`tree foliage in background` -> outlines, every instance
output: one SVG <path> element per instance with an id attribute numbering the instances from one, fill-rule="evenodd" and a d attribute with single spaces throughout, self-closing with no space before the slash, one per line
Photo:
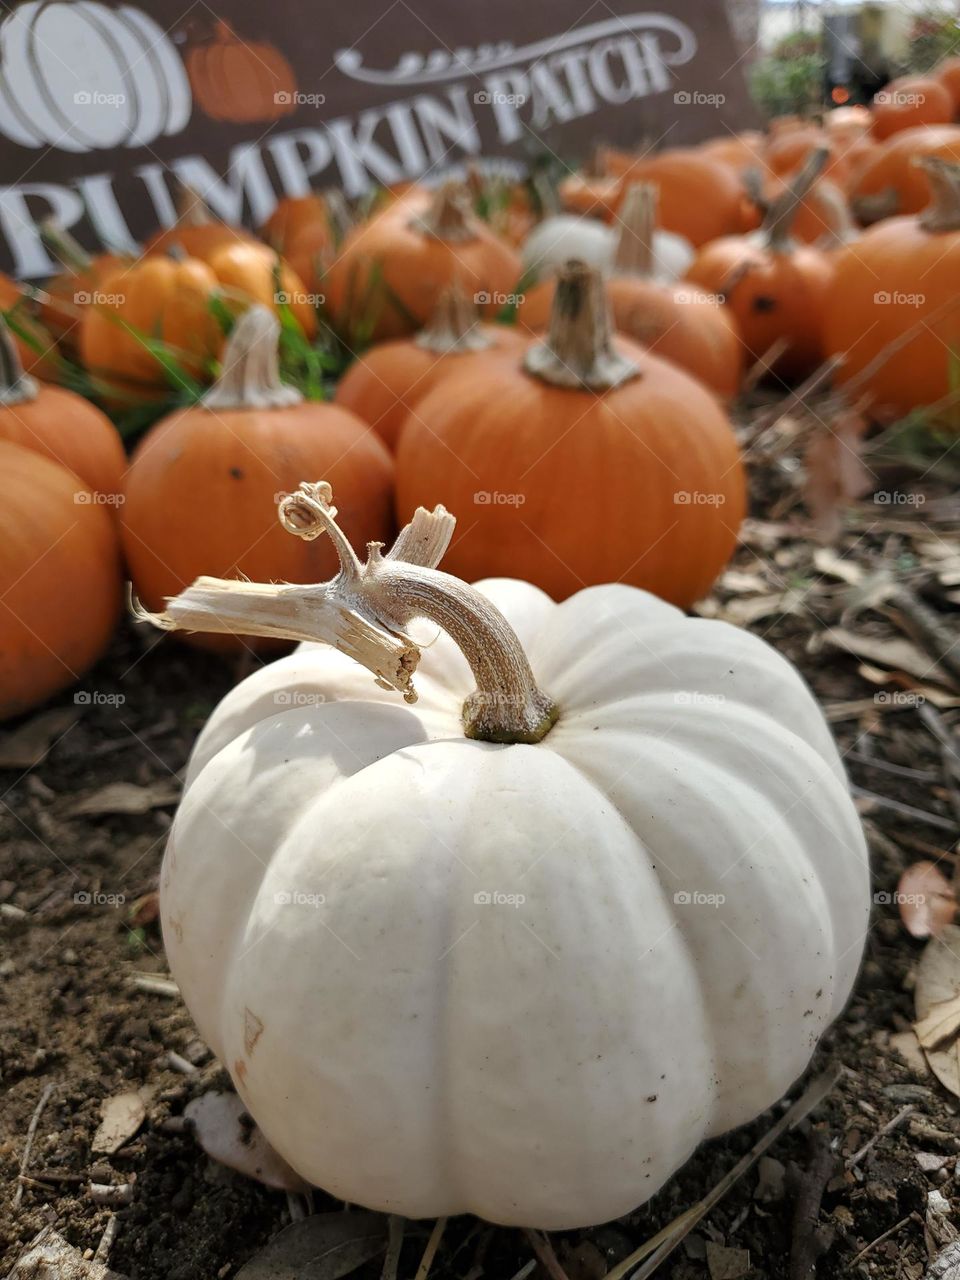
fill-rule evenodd
<path id="1" fill-rule="evenodd" d="M 770 52 L 756 61 L 750 71 L 750 84 L 753 95 L 764 114 L 769 117 L 785 114 L 808 114 L 819 109 L 823 102 L 826 61 L 819 35 L 806 32 L 797 32 L 784 38 L 776 44 Z"/>
<path id="2" fill-rule="evenodd" d="M 943 9 L 927 10 L 915 18 L 911 31 L 910 46 L 909 70 L 920 72 L 928 71 L 945 57 L 960 54 L 960 30 L 956 13 L 951 14 Z"/>

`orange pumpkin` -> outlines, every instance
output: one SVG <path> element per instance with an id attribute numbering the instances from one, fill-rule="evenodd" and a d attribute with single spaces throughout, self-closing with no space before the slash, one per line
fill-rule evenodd
<path id="1" fill-rule="evenodd" d="M 829 177 L 841 182 L 847 174 L 848 164 L 845 145 L 817 126 L 809 126 L 804 128 L 792 130 L 773 138 L 768 145 L 765 156 L 766 167 L 774 174 L 782 178 L 790 177 L 803 166 L 814 152 L 820 149 L 827 149 L 827 158 L 821 171 L 823 177 Z"/>
<path id="2" fill-rule="evenodd" d="M 934 70 L 933 75 L 946 89 L 952 100 L 955 118 L 960 116 L 960 56 L 952 56 L 941 61 Z"/>
<path id="3" fill-rule="evenodd" d="M 406 521 L 419 505 L 442 503 L 470 514 L 444 560 L 449 571 L 470 580 L 501 575 L 526 579 L 560 600 L 587 585 L 618 580 L 643 587 L 685 607 L 704 594 L 734 548 L 745 501 L 743 470 L 732 426 L 713 395 L 680 369 L 616 334 L 612 340 L 601 275 L 575 262 L 560 275 L 548 339 L 531 344 L 523 355 L 504 353 L 481 356 L 441 379 L 403 424 L 397 451 L 397 513 Z M 571 495 L 578 511 L 574 520 L 560 495 Z"/>
<path id="4" fill-rule="evenodd" d="M 747 131 L 727 137 L 711 139 L 699 145 L 699 152 L 713 160 L 727 164 L 738 172 L 763 165 L 766 142 L 763 134 L 757 131 Z"/>
<path id="5" fill-rule="evenodd" d="M 320 279 L 325 262 L 333 250 L 335 242 L 326 201 L 318 195 L 282 198 L 260 232 L 262 239 L 289 263 L 305 283 L 315 285 Z"/>
<path id="6" fill-rule="evenodd" d="M 255 243 L 221 244 L 205 256 L 206 263 L 224 289 L 243 303 L 248 299 L 277 311 L 284 303 L 294 315 L 307 338 L 315 336 L 318 327 L 314 298 L 296 272 L 268 246 Z"/>
<path id="7" fill-rule="evenodd" d="M 575 214 L 609 219 L 614 216 L 622 195 L 623 183 L 619 176 L 591 176 L 575 173 L 569 175 L 559 183 L 557 191 L 562 209 Z"/>
<path id="8" fill-rule="evenodd" d="M 178 260 L 162 256 L 147 256 L 103 280 L 103 303 L 87 308 L 81 320 L 78 345 L 82 361 L 89 372 L 103 384 L 110 399 L 132 402 L 162 398 L 171 392 L 171 383 L 160 362 L 136 335 L 159 339 L 169 347 L 193 377 L 201 377 L 222 346 L 222 334 L 209 305 L 219 285 L 216 276 L 207 264 L 192 258 Z"/>
<path id="9" fill-rule="evenodd" d="M 733 399 L 739 390 L 743 361 L 742 346 L 736 326 L 728 311 L 717 300 L 686 284 L 664 284 L 653 279 L 653 238 L 656 225 L 656 189 L 651 183 L 632 184 L 621 210 L 619 239 L 615 255 L 613 275 L 604 284 L 615 330 L 698 378 L 725 401 Z M 547 328 L 556 292 L 556 281 L 551 279 L 534 287 L 525 296 L 518 312 L 518 323 L 533 331 Z"/>
<path id="10" fill-rule="evenodd" d="M 703 247 L 684 278 L 711 294 L 722 295 L 735 318 L 749 359 L 758 360 L 775 348 L 784 348 L 770 366 L 771 373 L 790 380 L 805 377 L 823 361 L 821 330 L 825 299 L 832 277 L 831 256 L 812 246 L 799 244 L 791 238 L 791 226 L 797 207 L 806 195 L 826 157 L 825 151 L 816 152 L 787 192 L 772 204 L 765 220 L 759 244 L 754 237 L 723 237 Z"/>
<path id="11" fill-rule="evenodd" d="M 917 213 L 926 207 L 931 197 L 931 190 L 927 175 L 920 161 L 924 156 L 935 156 L 950 162 L 960 162 L 960 127 L 952 125 L 927 126 L 923 125 L 901 131 L 877 148 L 852 174 L 847 189 L 853 211 L 861 223 L 868 224 L 889 216 Z"/>
<path id="12" fill-rule="evenodd" d="M 400 429 L 407 415 L 429 390 L 450 371 L 463 367 L 483 354 L 524 348 L 527 339 L 514 328 L 480 323 L 473 303 L 457 284 L 443 290 L 430 324 L 414 337 L 375 344 L 352 364 L 337 386 L 334 401 L 372 426 L 391 449 L 395 448 Z"/>
<path id="13" fill-rule="evenodd" d="M 126 464 L 126 457 L 120 437 L 110 420 L 92 403 L 64 388 L 40 384 L 24 372 L 18 351 L 4 322 L 0 319 L 0 438 L 33 450 L 50 458 L 74 473 L 99 501 L 119 493 Z"/>
<path id="14" fill-rule="evenodd" d="M 421 210 L 417 199 L 401 198 L 393 207 L 357 227 L 346 237 L 326 276 L 326 304 L 335 324 L 352 343 L 409 335 L 427 322 L 443 288 L 458 280 L 486 314 L 493 317 L 516 291 L 522 270 L 519 255 L 470 212 L 462 188 L 452 182 L 439 189 L 426 210 Z"/>
<path id="15" fill-rule="evenodd" d="M 871 116 L 868 108 L 861 105 L 845 105 L 833 109 L 826 112 L 823 118 L 823 128 L 833 136 L 841 136 L 847 138 L 854 137 L 869 130 L 871 126 Z"/>
<path id="16" fill-rule="evenodd" d="M 888 219 L 863 233 L 856 245 L 838 255 L 835 275 L 824 312 L 826 354 L 844 354 L 844 361 L 836 377 L 842 384 L 856 378 L 857 390 L 869 396 L 876 415 L 888 419 L 949 398 L 956 387 L 956 354 L 960 349 L 960 309 L 957 305 L 957 280 L 960 275 L 960 165 L 950 165 L 935 156 L 922 161 L 934 193 L 932 204 L 920 215 Z M 960 425 L 960 410 L 951 402 L 937 418 L 955 427 Z"/>
<path id="17" fill-rule="evenodd" d="M 34 450 L 0 439 L 0 720 L 22 713 L 79 679 L 107 648 L 121 607 L 122 584 L 118 544 L 113 520 L 107 510 L 96 502 L 75 474 Z"/>
<path id="18" fill-rule="evenodd" d="M 738 233 L 743 228 L 745 193 L 740 177 L 729 167 L 694 149 L 674 149 L 635 161 L 625 176 L 628 182 L 645 181 L 655 183 L 659 190 L 660 222 L 664 229 L 685 236 L 696 248 L 720 236 Z"/>
<path id="19" fill-rule="evenodd" d="M 256 243 L 251 235 L 240 228 L 233 227 L 214 216 L 198 193 L 184 183 L 178 183 L 176 204 L 177 218 L 172 226 L 158 230 L 145 243 L 144 253 L 177 253 L 205 259 L 211 252 L 225 244 L 242 243 Z"/>
<path id="20" fill-rule="evenodd" d="M 87 253 L 69 233 L 51 219 L 40 226 L 44 243 L 55 253 L 65 269 L 47 279 L 43 286 L 44 297 L 39 309 L 41 320 L 64 352 L 76 359 L 80 323 L 84 308 L 97 303 L 103 291 L 103 280 L 124 268 L 131 260 L 112 253 L 101 254 L 94 257 Z"/>
<path id="21" fill-rule="evenodd" d="M 890 82 L 874 96 L 872 106 L 872 132 L 874 137 L 882 141 L 903 130 L 925 124 L 946 124 L 953 119 L 954 109 L 951 94 L 937 79 L 921 76 L 904 76 Z"/>
<path id="22" fill-rule="evenodd" d="M 193 95 L 201 110 L 213 120 L 240 123 L 275 121 L 295 110 L 297 86 L 296 77 L 288 61 L 276 47 L 269 43 L 240 39 L 226 21 L 216 21 L 212 39 L 193 47 L 187 52 L 186 67 Z"/>
<path id="23" fill-rule="evenodd" d="M 303 475 L 325 476 L 335 485 L 342 521 L 351 528 L 351 540 L 389 542 L 392 531 L 392 465 L 388 451 L 370 427 L 337 405 L 304 402 L 297 391 L 280 383 L 277 367 L 278 320 L 270 311 L 255 305 L 238 320 L 227 344 L 221 377 L 199 405 L 174 413 L 155 425 L 140 442 L 127 472 L 121 518 L 123 546 L 137 595 L 152 609 L 162 609 L 165 600 L 203 574 L 225 577 L 245 575 L 255 581 L 320 582 L 335 573 L 338 561 L 329 541 L 303 542 L 285 535 L 277 520 L 276 505 L 283 491 L 294 491 Z M 220 649 L 237 647 L 236 640 L 209 638 L 196 641 Z"/>

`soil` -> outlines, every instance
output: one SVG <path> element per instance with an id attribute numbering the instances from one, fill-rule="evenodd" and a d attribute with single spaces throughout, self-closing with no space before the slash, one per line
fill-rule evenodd
<path id="1" fill-rule="evenodd" d="M 127 624 L 104 661 L 82 682 L 91 699 L 78 706 L 71 690 L 52 704 L 81 712 L 32 770 L 0 770 L 0 1177 L 0 1273 L 5 1275 L 25 1244 L 48 1222 L 79 1250 L 95 1249 L 114 1210 L 92 1203 L 87 1184 L 134 1182 L 133 1202 L 120 1210 L 109 1265 L 132 1280 L 211 1280 L 228 1277 L 291 1218 L 287 1197 L 209 1161 L 177 1119 L 190 1097 L 229 1079 L 206 1053 L 179 998 L 141 989 L 133 975 L 166 971 L 153 894 L 173 805 L 164 802 L 142 814 L 73 814 L 76 804 L 109 783 L 170 786 L 209 710 L 242 672 L 215 658 Z M 759 524 L 714 598 L 715 611 L 744 598 L 742 577 L 753 574 L 802 598 L 749 623 L 799 665 L 829 712 L 853 782 L 865 791 L 933 815 L 933 821 L 863 800 L 878 898 L 859 981 L 846 1012 L 823 1041 L 811 1071 L 840 1064 L 840 1081 L 810 1121 L 780 1139 L 769 1154 L 786 1169 L 785 1187 L 758 1198 L 757 1169 L 742 1178 L 658 1273 L 681 1280 L 800 1277 L 789 1269 L 798 1199 L 820 1244 L 819 1275 L 919 1279 L 939 1245 L 925 1223 L 928 1194 L 936 1190 L 960 1210 L 958 1103 L 921 1064 L 908 1065 L 889 1044 L 914 1018 L 909 978 L 925 943 L 909 937 L 888 900 L 904 867 L 921 856 L 943 859 L 949 873 L 958 829 L 938 743 L 912 702 L 878 699 L 857 658 L 820 645 L 820 632 L 839 620 L 848 588 L 813 568 L 809 530 L 798 510 L 777 516 L 787 533 Z M 708 1192 L 782 1113 L 777 1107 L 750 1126 L 702 1148 L 654 1200 L 615 1224 L 551 1237 L 569 1280 L 594 1280 Z M 448 1224 L 431 1275 L 509 1280 L 534 1257 L 528 1236 L 463 1218 Z M 900 565 L 910 553 L 909 513 L 877 508 L 867 499 L 842 540 L 841 554 L 857 564 L 887 553 L 894 538 Z M 152 1089 L 146 1124 L 113 1156 L 90 1152 L 103 1099 L 143 1086 Z M 46 1086 L 53 1088 L 40 1119 L 20 1205 L 12 1204 L 29 1123 Z M 431 1224 L 408 1225 L 398 1274 L 414 1274 Z M 918 585 L 943 621 L 956 625 L 957 610 L 946 593 L 918 569 Z M 894 636 L 889 609 L 867 607 L 850 626 L 868 635 Z M 832 1143 L 823 1198 L 811 1192 L 824 1142 Z M 754 494 L 754 510 L 768 514 L 790 489 Z M 843 1161 L 899 1117 L 851 1170 Z M 170 1051 L 198 1065 L 190 1075 L 170 1066 Z M 945 538 L 947 527 L 925 514 L 923 528 Z M 318 1192 L 315 1210 L 341 1207 Z M 356 1274 L 379 1276 L 379 1259 Z"/>

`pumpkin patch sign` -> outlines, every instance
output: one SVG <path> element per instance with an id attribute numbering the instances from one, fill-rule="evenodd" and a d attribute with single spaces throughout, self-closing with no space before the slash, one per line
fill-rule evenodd
<path id="1" fill-rule="evenodd" d="M 43 277 L 56 269 L 37 227 L 51 215 L 93 249 L 134 250 L 148 230 L 175 221 L 174 194 L 178 179 L 201 192 L 214 213 L 230 222 L 263 222 L 279 197 L 335 185 L 354 197 L 376 184 L 435 179 L 478 157 L 519 170 L 545 153 L 571 165 L 600 140 L 622 145 L 675 145 L 753 122 L 723 6 L 676 0 L 647 9 L 635 0 L 617 0 L 593 10 L 565 2 L 522 8 L 503 0 L 469 8 L 433 0 L 388 6 L 372 21 L 343 6 L 318 16 L 300 0 L 276 0 L 267 8 L 239 0 L 221 9 L 155 0 L 148 7 L 98 0 L 28 0 L 4 7 L 0 28 L 0 145 L 5 183 L 0 189 L 0 266 L 21 277 Z"/>

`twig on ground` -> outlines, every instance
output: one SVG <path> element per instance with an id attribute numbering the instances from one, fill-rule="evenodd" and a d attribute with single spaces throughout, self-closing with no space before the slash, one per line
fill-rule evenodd
<path id="1" fill-rule="evenodd" d="M 911 1103 L 901 1108 L 899 1112 L 856 1152 L 845 1160 L 845 1168 L 852 1171 L 881 1139 L 901 1125 L 916 1109 Z"/>
<path id="2" fill-rule="evenodd" d="M 441 1242 L 448 1219 L 444 1217 L 437 1219 L 432 1230 L 416 1273 L 415 1280 L 427 1280 L 434 1258 Z"/>
<path id="3" fill-rule="evenodd" d="M 873 1249 L 900 1231 L 916 1215 L 910 1214 L 902 1219 L 859 1251 L 847 1264 L 848 1269 L 854 1266 Z"/>
<path id="4" fill-rule="evenodd" d="M 539 1261 L 552 1280 L 569 1280 L 569 1278 L 558 1260 L 548 1237 L 539 1232 L 525 1228 L 524 1234 Z"/>
<path id="5" fill-rule="evenodd" d="M 109 1220 L 95 1252 L 93 1261 L 106 1264 L 113 1244 L 119 1231 L 119 1221 L 116 1215 L 112 1215 Z"/>
<path id="6" fill-rule="evenodd" d="M 829 1134 L 815 1128 L 810 1136 L 811 1158 L 808 1169 L 802 1174 L 797 1193 L 793 1218 L 789 1272 L 789 1280 L 808 1280 L 816 1274 L 817 1261 L 829 1248 L 833 1240 L 833 1232 L 820 1224 L 821 1203 L 827 1186 L 836 1169 L 837 1159 L 831 1146 Z"/>
<path id="7" fill-rule="evenodd" d="M 380 1280 L 397 1280 L 400 1256 L 403 1243 L 405 1228 L 405 1219 L 401 1216 L 390 1214 L 388 1221 L 388 1244 Z"/>
<path id="8" fill-rule="evenodd" d="M 897 813 L 904 817 L 920 820 L 931 826 L 952 832 L 957 832 L 957 822 L 941 816 L 869 791 L 852 783 L 850 789 L 854 799 L 865 799 L 877 806 Z"/>
<path id="9" fill-rule="evenodd" d="M 13 1209 L 17 1210 L 21 1203 L 24 1185 L 22 1179 L 26 1173 L 29 1163 L 40 1117 L 55 1087 L 50 1083 L 44 1089 L 30 1120 L 27 1132 L 19 1170 L 18 1183 L 13 1199 Z"/>

